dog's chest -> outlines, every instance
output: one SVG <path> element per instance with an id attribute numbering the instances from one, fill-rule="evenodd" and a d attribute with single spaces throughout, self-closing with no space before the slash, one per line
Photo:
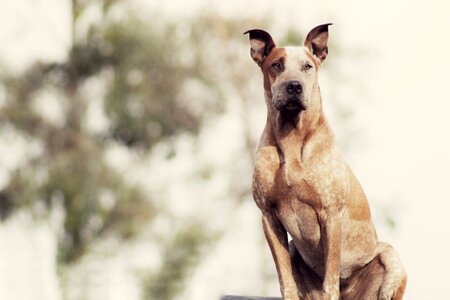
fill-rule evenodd
<path id="1" fill-rule="evenodd" d="M 298 169 L 294 170 L 287 165 L 283 164 L 266 176 L 260 179 L 258 186 L 263 187 L 261 191 L 262 199 L 257 201 L 261 201 L 264 208 L 271 210 L 282 224 L 291 237 L 306 263 L 319 274 L 323 274 L 323 253 L 321 228 L 318 213 L 326 204 L 343 198 L 335 195 L 342 194 L 344 189 L 342 182 L 337 180 L 333 174 L 326 175 L 327 172 L 331 172 L 331 169 L 323 167 L 319 169 Z"/>
<path id="2" fill-rule="evenodd" d="M 276 215 L 295 242 L 298 248 L 302 249 L 306 257 L 319 259 L 321 255 L 320 241 L 321 237 L 318 211 L 343 199 L 347 188 L 345 172 L 345 165 L 340 158 L 332 152 L 324 153 L 316 159 L 305 160 L 302 165 L 288 162 L 282 162 L 279 155 L 268 152 L 266 148 L 257 159 L 254 176 L 256 195 L 255 200 L 262 209 L 274 211 Z"/>
<path id="3" fill-rule="evenodd" d="M 266 205 L 275 206 L 282 202 L 300 202 L 315 208 L 331 206 L 336 199 L 343 199 L 348 187 L 346 172 L 346 165 L 339 154 L 331 151 L 316 158 L 306 159 L 302 162 L 299 160 L 295 162 L 284 162 L 280 156 L 269 149 L 262 149 L 258 156 L 256 163 L 254 174 L 254 187 L 262 199 L 255 199 L 259 205 Z"/>
<path id="4" fill-rule="evenodd" d="M 305 202 L 301 201 L 294 197 L 289 197 L 277 202 L 277 203 L 274 209 L 276 215 L 296 244 L 298 248 L 301 248 L 303 253 L 308 257 L 315 256 L 314 254 L 320 254 L 321 250 L 320 241 L 321 237 L 320 226 L 316 210 L 311 206 Z M 309 253 L 304 253 L 305 251 L 310 252 L 311 256 Z"/>

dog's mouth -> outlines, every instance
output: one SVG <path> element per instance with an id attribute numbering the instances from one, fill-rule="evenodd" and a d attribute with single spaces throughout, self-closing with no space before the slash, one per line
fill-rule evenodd
<path id="1" fill-rule="evenodd" d="M 306 110 L 306 106 L 300 101 L 297 99 L 288 99 L 285 103 L 285 104 L 279 107 L 276 108 L 280 111 L 296 112 L 294 111 L 296 111 L 300 112 Z"/>

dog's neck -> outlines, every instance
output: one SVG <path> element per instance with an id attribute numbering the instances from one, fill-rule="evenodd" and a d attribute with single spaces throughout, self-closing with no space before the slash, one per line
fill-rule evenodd
<path id="1" fill-rule="evenodd" d="M 316 97 L 318 101 L 314 101 L 315 105 L 311 105 L 305 110 L 297 113 L 283 112 L 276 110 L 271 103 L 271 95 L 266 92 L 266 102 L 268 111 L 266 129 L 266 133 L 270 135 L 270 139 L 275 142 L 277 147 L 281 153 L 283 158 L 283 161 L 288 164 L 301 164 L 303 150 L 310 139 L 318 129 L 326 123 L 322 108 L 320 92 L 318 92 Z"/>

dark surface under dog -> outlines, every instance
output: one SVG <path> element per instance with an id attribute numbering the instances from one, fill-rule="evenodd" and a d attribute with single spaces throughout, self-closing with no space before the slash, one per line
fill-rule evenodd
<path id="1" fill-rule="evenodd" d="M 280 300 L 283 298 L 275 297 L 256 297 L 242 296 L 226 295 L 221 298 L 221 300 Z"/>

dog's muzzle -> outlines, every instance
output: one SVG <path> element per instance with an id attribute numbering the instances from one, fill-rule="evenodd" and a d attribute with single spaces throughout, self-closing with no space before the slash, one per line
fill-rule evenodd
<path id="1" fill-rule="evenodd" d="M 276 101 L 275 108 L 280 111 L 294 111 L 296 110 L 301 111 L 306 110 L 306 106 L 302 100 L 302 93 L 303 89 L 301 83 L 295 80 L 290 81 L 286 82 L 284 90 L 284 96 L 280 100 Z"/>

